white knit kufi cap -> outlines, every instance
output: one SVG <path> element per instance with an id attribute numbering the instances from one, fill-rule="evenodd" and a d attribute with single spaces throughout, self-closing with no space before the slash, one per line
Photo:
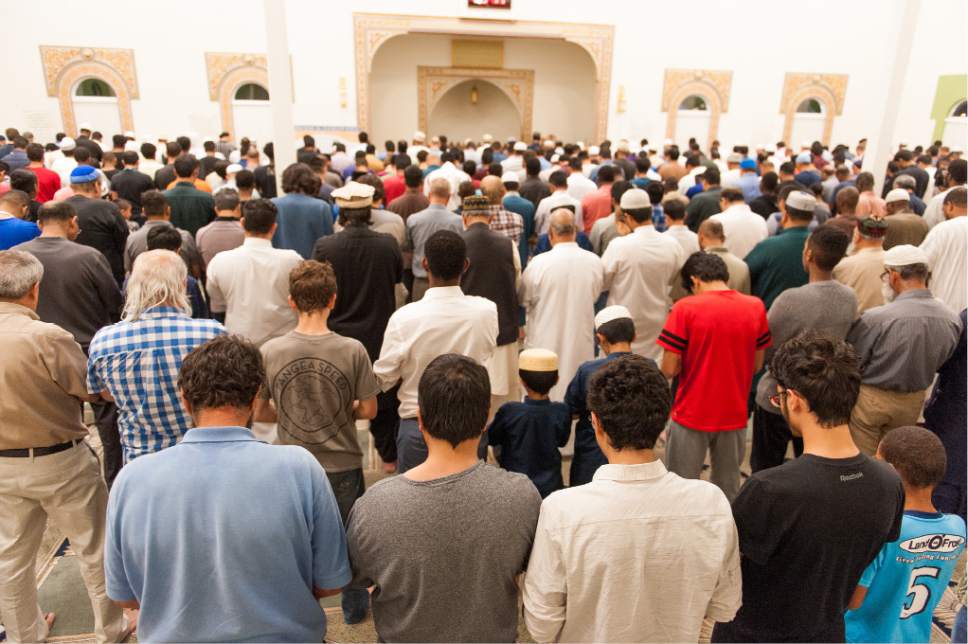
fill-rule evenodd
<path id="1" fill-rule="evenodd" d="M 621 305 L 612 305 L 603 309 L 595 316 L 594 320 L 596 329 L 607 323 L 617 319 L 631 319 L 631 314 L 625 306 Z"/>

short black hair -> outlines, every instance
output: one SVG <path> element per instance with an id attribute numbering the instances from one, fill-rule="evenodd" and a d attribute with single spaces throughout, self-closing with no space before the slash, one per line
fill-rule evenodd
<path id="1" fill-rule="evenodd" d="M 653 361 L 635 354 L 629 354 L 608 362 L 597 370 L 590 379 L 587 400 L 587 407 L 598 419 L 611 447 L 617 450 L 628 449 L 652 449 L 664 428 L 669 416 L 672 399 L 668 383 Z"/>
<path id="2" fill-rule="evenodd" d="M 157 216 L 164 215 L 168 202 L 162 191 L 152 189 L 142 193 L 141 198 L 142 211 L 145 216 Z"/>
<path id="3" fill-rule="evenodd" d="M 611 165 L 603 165 L 598 168 L 597 180 L 602 183 L 612 183 L 615 179 L 615 168 Z"/>
<path id="4" fill-rule="evenodd" d="M 26 155 L 29 161 L 34 162 L 43 161 L 45 150 L 43 146 L 37 143 L 31 143 L 26 146 Z"/>
<path id="5" fill-rule="evenodd" d="M 191 141 L 189 137 L 185 136 L 179 136 L 176 138 L 176 142 L 181 152 L 187 153 L 191 148 Z"/>
<path id="6" fill-rule="evenodd" d="M 646 185 L 644 189 L 648 195 L 651 203 L 654 205 L 660 204 L 665 193 L 664 185 L 659 181 L 649 181 Z"/>
<path id="7" fill-rule="evenodd" d="M 949 190 L 943 201 L 943 205 L 951 204 L 955 207 L 964 208 L 968 205 L 968 188 L 961 186 Z"/>
<path id="8" fill-rule="evenodd" d="M 646 173 L 651 167 L 651 162 L 648 156 L 644 154 L 640 154 L 635 161 L 636 171 L 642 173 Z"/>
<path id="9" fill-rule="evenodd" d="M 701 176 L 701 178 L 706 185 L 719 185 L 721 178 L 719 169 L 716 167 L 707 167 Z"/>
<path id="10" fill-rule="evenodd" d="M 924 428 L 915 426 L 903 426 L 888 431 L 879 444 L 878 451 L 883 459 L 894 467 L 905 483 L 912 488 L 934 488 L 944 479 L 947 463 L 945 447 L 937 435 Z"/>
<path id="11" fill-rule="evenodd" d="M 198 160 L 192 155 L 187 154 L 177 158 L 173 163 L 173 167 L 177 176 L 182 179 L 189 178 L 198 166 Z"/>
<path id="12" fill-rule="evenodd" d="M 486 425 L 490 404 L 490 383 L 487 369 L 471 358 L 449 352 L 437 357 L 429 363 L 420 378 L 418 385 L 418 405 L 422 427 L 434 438 L 447 441 L 453 448 L 468 440 L 479 439 Z"/>
<path id="13" fill-rule="evenodd" d="M 157 249 L 168 250 L 176 253 L 180 251 L 183 241 L 180 233 L 174 226 L 155 226 L 148 230 L 146 237 L 146 242 L 147 250 L 155 250 Z"/>
<path id="14" fill-rule="evenodd" d="M 264 234 L 268 233 L 276 222 L 277 212 L 277 206 L 269 199 L 261 198 L 259 199 L 253 199 L 244 203 L 242 209 L 243 227 L 245 231 L 257 234 Z"/>
<path id="15" fill-rule="evenodd" d="M 138 164 L 139 160 L 139 154 L 135 151 L 132 150 L 124 152 L 120 155 L 124 165 L 127 166 L 134 166 Z"/>
<path id="16" fill-rule="evenodd" d="M 950 179 L 957 184 L 965 184 L 968 179 L 968 160 L 964 159 L 957 159 L 950 162 L 948 168 L 948 174 Z"/>
<path id="17" fill-rule="evenodd" d="M 404 181 L 406 186 L 410 188 L 417 188 L 421 186 L 423 182 L 423 172 L 418 165 L 408 165 L 404 171 Z"/>
<path id="18" fill-rule="evenodd" d="M 630 182 L 623 179 L 613 183 L 610 190 L 610 195 L 613 202 L 619 203 L 623 194 L 634 187 Z"/>
<path id="19" fill-rule="evenodd" d="M 203 144 L 203 148 L 205 152 L 216 152 L 216 145 L 214 141 L 205 141 Z"/>
<path id="20" fill-rule="evenodd" d="M 248 189 L 253 188 L 255 184 L 254 174 L 251 170 L 243 169 L 236 173 L 235 178 L 235 182 L 238 189 Z"/>
<path id="21" fill-rule="evenodd" d="M 725 188 L 721 190 L 720 197 L 730 203 L 739 202 L 744 201 L 744 196 L 741 190 L 734 188 Z"/>
<path id="22" fill-rule="evenodd" d="M 404 170 L 412 165 L 412 161 L 409 155 L 403 153 L 399 153 L 394 156 L 393 165 L 398 169 L 404 169 Z"/>
<path id="23" fill-rule="evenodd" d="M 222 335 L 199 345 L 185 357 L 180 368 L 177 383 L 182 395 L 196 413 L 202 410 L 228 407 L 246 408 L 252 405 L 265 377 L 261 354 L 253 344 L 237 335 Z"/>
<path id="24" fill-rule="evenodd" d="M 112 136 L 112 143 L 114 147 L 123 147 L 127 141 L 127 137 L 122 134 L 116 134 Z"/>
<path id="25" fill-rule="evenodd" d="M 430 272 L 439 279 L 447 281 L 458 279 L 463 271 L 466 258 L 466 244 L 462 236 L 451 230 L 439 230 L 430 236 L 425 245 L 425 254 Z"/>
<path id="26" fill-rule="evenodd" d="M 66 201 L 48 201 L 41 206 L 38 215 L 38 222 L 56 221 L 65 222 L 76 216 L 76 211 L 72 204 Z"/>
<path id="27" fill-rule="evenodd" d="M 619 343 L 627 342 L 631 343 L 635 338 L 635 330 L 634 321 L 630 318 L 617 318 L 601 325 L 596 329 L 596 333 L 601 334 L 609 344 L 613 345 Z"/>
<path id="28" fill-rule="evenodd" d="M 140 149 L 142 156 L 148 159 L 154 159 L 157 152 L 157 148 L 153 143 L 146 142 L 141 145 Z"/>
<path id="29" fill-rule="evenodd" d="M 688 257 L 681 270 L 681 283 L 686 292 L 692 292 L 692 285 L 691 278 L 695 277 L 702 282 L 708 283 L 718 281 L 728 282 L 729 278 L 728 268 L 722 258 L 717 254 L 698 251 Z"/>
<path id="30" fill-rule="evenodd" d="M 550 174 L 549 178 L 549 182 L 552 186 L 559 187 L 563 187 L 567 185 L 567 176 L 564 171 L 560 170 L 556 170 Z"/>
<path id="31" fill-rule="evenodd" d="M 9 182 L 11 188 L 25 192 L 33 199 L 37 195 L 38 176 L 33 172 L 23 168 L 18 168 L 10 173 L 10 178 Z"/>
<path id="32" fill-rule="evenodd" d="M 686 212 L 686 206 L 678 199 L 670 199 L 662 205 L 663 211 L 667 218 L 675 221 L 679 221 L 684 219 Z"/>
<path id="33" fill-rule="evenodd" d="M 822 270 L 831 272 L 844 256 L 851 241 L 850 237 L 843 228 L 830 224 L 825 223 L 812 232 L 808 238 L 807 245 L 813 256 L 815 264 Z"/>
<path id="34" fill-rule="evenodd" d="M 791 389 L 806 400 L 821 426 L 831 428 L 847 423 L 858 396 L 861 382 L 860 360 L 852 346 L 845 341 L 812 332 L 805 332 L 789 340 L 779 347 L 770 362 L 770 371 L 781 387 Z"/>
<path id="35" fill-rule="evenodd" d="M 83 146 L 77 146 L 73 152 L 74 158 L 79 165 L 87 161 L 91 158 L 91 153 L 89 149 Z"/>
<path id="36" fill-rule="evenodd" d="M 167 157 L 171 158 L 175 158 L 182 154 L 182 149 L 178 142 L 170 141 L 165 144 L 165 152 Z"/>
<path id="37" fill-rule="evenodd" d="M 678 147 L 673 145 L 666 150 L 665 154 L 671 161 L 675 161 L 679 158 L 680 154 Z"/>
<path id="38" fill-rule="evenodd" d="M 775 191 L 779 181 L 777 173 L 770 171 L 763 174 L 760 180 L 760 188 L 761 192 L 766 192 L 771 193 Z"/>
<path id="39" fill-rule="evenodd" d="M 541 170 L 541 166 L 540 162 L 537 157 L 530 157 L 526 159 L 525 164 L 526 172 L 527 176 L 536 176 L 540 174 Z"/>
<path id="40" fill-rule="evenodd" d="M 530 389 L 541 395 L 547 395 L 551 388 L 555 386 L 559 379 L 558 371 L 535 371 L 519 369 L 519 376 L 523 383 Z"/>

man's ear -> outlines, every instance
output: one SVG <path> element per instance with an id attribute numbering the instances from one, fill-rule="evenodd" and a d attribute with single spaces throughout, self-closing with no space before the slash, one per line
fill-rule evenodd
<path id="1" fill-rule="evenodd" d="M 178 391 L 178 395 L 182 405 L 188 415 L 193 418 L 193 412 L 191 404 L 184 395 L 180 388 Z"/>

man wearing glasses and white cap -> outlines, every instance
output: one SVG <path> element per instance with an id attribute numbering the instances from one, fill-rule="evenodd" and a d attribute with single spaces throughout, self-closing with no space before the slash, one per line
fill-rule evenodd
<path id="1" fill-rule="evenodd" d="M 866 310 L 846 337 L 860 356 L 863 378 L 859 396 L 850 418 L 850 429 L 856 443 L 865 454 L 873 455 L 883 435 L 897 427 L 916 424 L 927 392 L 938 370 L 955 351 L 962 328 L 959 316 L 934 296 L 928 288 L 930 261 L 924 250 L 908 245 L 900 245 L 884 253 L 883 290 L 887 304 Z"/>

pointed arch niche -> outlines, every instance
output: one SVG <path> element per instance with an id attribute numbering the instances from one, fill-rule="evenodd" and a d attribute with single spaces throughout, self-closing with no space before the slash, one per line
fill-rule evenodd
<path id="1" fill-rule="evenodd" d="M 417 71 L 418 93 L 418 122 L 420 131 L 428 131 L 429 118 L 440 99 L 452 88 L 468 80 L 481 80 L 488 81 L 502 91 L 517 109 L 521 125 L 520 132 L 514 134 L 522 140 L 526 140 L 532 130 L 533 114 L 534 70 L 459 68 L 461 67 L 434 67 L 418 66 Z"/>
<path id="2" fill-rule="evenodd" d="M 269 88 L 266 55 L 247 53 L 205 52 L 205 58 L 210 99 L 219 103 L 222 130 L 230 132 L 234 136 L 239 136 L 235 129 L 235 121 L 233 105 L 237 90 L 244 85 L 253 84 L 265 89 Z"/>
<path id="3" fill-rule="evenodd" d="M 661 109 L 667 113 L 666 138 L 675 140 L 680 107 L 686 99 L 695 96 L 702 98 L 705 104 L 705 111 L 708 111 L 708 131 L 706 137 L 707 145 L 717 138 L 720 117 L 728 108 L 732 77 L 732 71 L 693 69 L 667 69 L 665 73 Z"/>
<path id="4" fill-rule="evenodd" d="M 488 20 L 389 14 L 354 13 L 354 27 L 357 119 L 360 130 L 369 130 L 371 120 L 370 99 L 370 75 L 374 58 L 379 48 L 392 37 L 412 33 L 427 33 L 458 36 L 486 36 L 508 38 L 543 38 L 564 40 L 580 46 L 590 55 L 595 67 L 595 141 L 606 137 L 612 68 L 614 29 L 613 25 L 521 20 Z M 418 95 L 422 104 L 426 92 L 420 91 Z M 512 72 L 526 70 L 490 70 Z M 500 86 L 502 82 L 491 81 Z"/>
<path id="5" fill-rule="evenodd" d="M 785 77 L 780 107 L 780 113 L 784 115 L 784 123 L 782 140 L 790 142 L 793 132 L 794 123 L 799 107 L 804 101 L 812 99 L 820 103 L 822 108 L 823 126 L 821 142 L 826 145 L 830 144 L 834 119 L 842 113 L 848 78 L 846 74 L 795 73 L 788 72 Z"/>
<path id="6" fill-rule="evenodd" d="M 79 83 L 87 79 L 96 79 L 103 82 L 115 93 L 120 124 L 123 131 L 134 130 L 131 100 L 139 98 L 139 94 L 133 50 L 84 47 L 42 46 L 40 50 L 48 96 L 57 98 L 62 120 L 63 130 L 72 136 L 77 136 L 77 123 L 74 106 L 74 92 Z"/>

